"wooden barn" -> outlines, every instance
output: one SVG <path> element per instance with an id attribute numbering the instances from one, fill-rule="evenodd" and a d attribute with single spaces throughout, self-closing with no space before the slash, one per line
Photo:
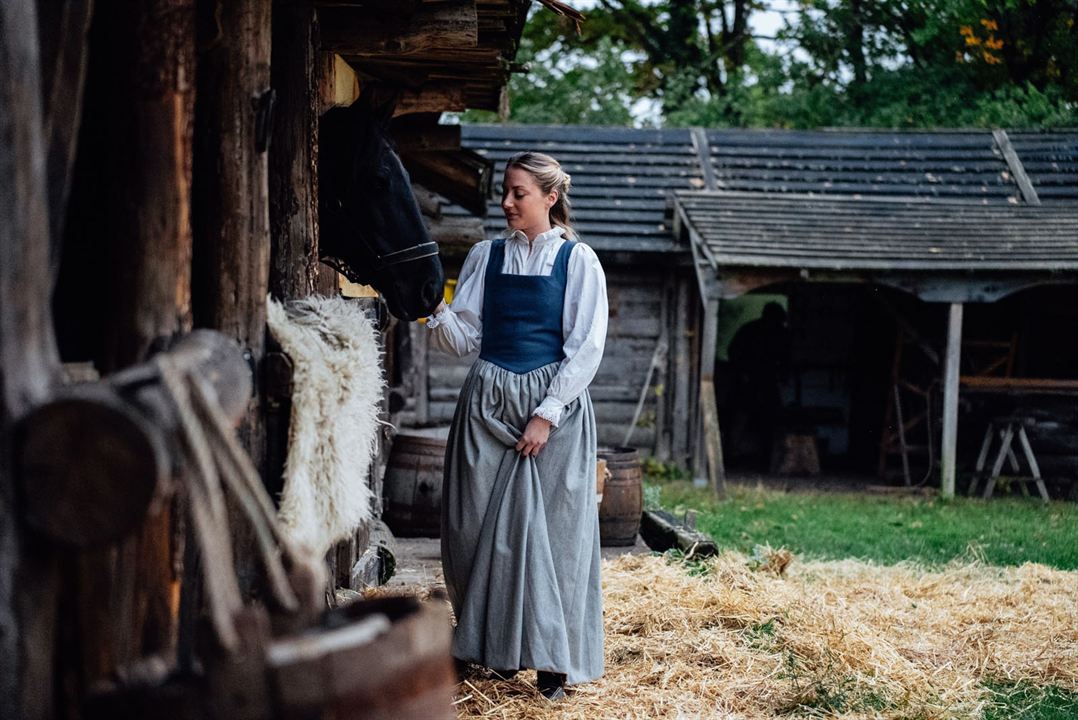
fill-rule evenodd
<path id="1" fill-rule="evenodd" d="M 740 325 L 755 319 L 766 302 L 778 302 L 788 311 L 792 373 L 783 388 L 784 424 L 801 436 L 809 435 L 824 472 L 921 484 L 939 477 L 933 470 L 957 436 L 960 468 L 972 469 L 990 416 L 1023 411 L 1044 421 L 1029 432 L 1045 467 L 1061 477 L 1078 475 L 1068 394 L 1078 373 L 1078 350 L 1069 331 L 1078 321 L 1075 250 L 1078 245 L 1078 134 L 988 131 L 936 132 L 690 130 L 476 125 L 463 128 L 463 145 L 496 162 L 496 174 L 510 153 L 531 148 L 557 156 L 572 176 L 575 225 L 604 261 L 611 297 L 611 320 L 607 356 L 593 387 L 602 443 L 621 444 L 634 417 L 638 418 L 629 442 L 660 458 L 694 468 L 696 477 L 704 476 L 709 446 L 721 476 L 723 449 L 733 469 L 762 470 L 741 461 L 741 439 L 715 440 L 734 415 L 727 348 Z M 430 357 L 427 389 L 415 392 L 417 421 L 447 422 L 467 362 Z M 964 334 L 951 351 L 964 350 L 962 363 L 944 384 L 951 308 L 967 305 Z M 706 400 L 713 382 L 719 404 L 715 423 L 706 423 Z M 485 225 L 489 235 L 503 228 L 494 197 Z M 964 418 L 961 436 L 954 431 L 959 406 Z M 954 381 L 960 376 L 964 389 L 956 402 Z M 643 410 L 635 412 L 645 386 Z"/>
<path id="2" fill-rule="evenodd" d="M 266 489 L 278 491 L 287 448 L 294 363 L 267 333 L 267 294 L 284 301 L 338 294 L 344 280 L 319 260 L 328 259 L 391 296 L 400 293 L 380 275 L 396 247 L 329 246 L 330 232 L 348 217 L 344 185 L 325 181 L 324 168 L 349 164 L 361 150 L 320 140 L 320 126 L 334 107 L 349 106 L 348 122 L 379 112 L 378 149 L 387 126 L 413 179 L 467 207 L 483 211 L 491 174 L 490 163 L 460 145 L 458 130 L 436 125 L 441 111 L 500 108 L 530 3 L 524 0 L 356 1 L 174 0 L 133 4 L 4 0 L 0 8 L 0 426 L 0 716 L 13 719 L 62 717 L 281 718 L 332 712 L 335 717 L 451 717 L 447 622 L 416 605 L 389 604 L 316 619 L 368 543 L 365 527 L 328 555 L 332 577 L 325 588 L 283 544 Z M 382 320 L 385 376 L 395 379 L 396 323 L 376 300 L 357 300 Z M 431 256 L 421 238 L 400 238 L 409 262 Z M 392 163 L 357 167 L 360 188 Z M 343 645 L 322 646 L 319 639 L 338 630 L 351 634 Z M 384 457 L 376 459 L 365 483 L 377 481 Z M 312 635 L 297 643 L 290 635 L 310 625 Z M 406 185 L 401 203 L 417 205 Z"/>

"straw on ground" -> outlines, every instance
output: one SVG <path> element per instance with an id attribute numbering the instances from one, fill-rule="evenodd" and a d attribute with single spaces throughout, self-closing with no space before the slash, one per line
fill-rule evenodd
<path id="1" fill-rule="evenodd" d="M 1033 564 L 1006 569 L 967 562 L 929 571 L 915 566 L 878 566 L 857 561 L 794 563 L 784 572 L 786 562 L 728 552 L 717 559 L 689 564 L 655 556 L 624 556 L 604 564 L 604 586 L 607 670 L 604 679 L 576 688 L 565 702 L 546 705 L 534 690 L 532 672 L 507 682 L 474 677 L 461 689 L 460 718 L 772 718 L 778 716 L 860 718 L 978 718 L 991 695 L 990 685 L 1028 683 L 1078 691 L 1078 574 Z"/>

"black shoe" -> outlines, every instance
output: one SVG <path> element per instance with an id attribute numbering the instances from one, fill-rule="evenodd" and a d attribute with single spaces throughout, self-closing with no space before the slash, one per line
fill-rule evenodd
<path id="1" fill-rule="evenodd" d="M 469 675 L 469 670 L 467 662 L 453 656 L 453 663 L 458 682 L 463 682 Z"/>
<path id="2" fill-rule="evenodd" d="M 565 698 L 564 684 L 566 676 L 562 674 L 544 671 L 537 671 L 537 686 L 539 691 L 547 700 L 555 701 Z"/>
<path id="3" fill-rule="evenodd" d="M 518 669 L 506 670 L 500 670 L 491 668 L 490 671 L 492 679 L 499 680 L 509 680 L 516 676 L 518 672 Z"/>

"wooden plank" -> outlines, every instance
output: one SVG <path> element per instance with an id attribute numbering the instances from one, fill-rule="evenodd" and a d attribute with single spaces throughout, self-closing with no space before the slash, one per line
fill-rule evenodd
<path id="1" fill-rule="evenodd" d="M 1020 159 L 1015 151 L 1005 130 L 1001 129 L 992 130 L 995 143 L 1004 157 L 1013 177 L 1021 192 L 1023 198 L 1027 204 L 1037 206 L 1041 204 L 1040 200 L 1024 168 Z"/>
<path id="2" fill-rule="evenodd" d="M 944 363 L 944 401 L 941 452 L 941 497 L 952 498 L 955 492 L 955 471 L 958 419 L 958 400 L 963 311 L 963 304 L 953 302 L 949 307 L 947 345 Z"/>
<path id="3" fill-rule="evenodd" d="M 995 377 L 962 375 L 959 380 L 961 385 L 971 391 L 982 392 L 1020 393 L 1024 392 L 1033 393 L 1071 393 L 1078 392 L 1078 380 L 1072 379 Z"/>
<path id="4" fill-rule="evenodd" d="M 700 170 L 704 180 L 705 186 L 708 190 L 716 190 L 718 186 L 714 167 L 712 163 L 711 155 L 711 149 L 706 131 L 702 128 L 692 128 L 690 134 L 694 148 L 696 152 Z"/>
<path id="5" fill-rule="evenodd" d="M 346 55 L 372 54 L 394 56 L 410 56 L 438 49 L 455 49 L 474 48 L 478 46 L 478 22 L 474 0 L 446 0 L 446 2 L 421 4 L 415 13 L 404 17 L 338 8 L 324 8 L 320 13 L 322 28 L 322 48 Z"/>

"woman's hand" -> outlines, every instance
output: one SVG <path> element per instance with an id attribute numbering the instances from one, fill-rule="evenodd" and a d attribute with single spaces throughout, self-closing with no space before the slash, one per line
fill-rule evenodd
<path id="1" fill-rule="evenodd" d="M 527 425 L 522 436 L 514 448 L 525 457 L 535 457 L 548 441 L 552 424 L 547 420 L 538 416 L 532 416 Z"/>
<path id="2" fill-rule="evenodd" d="M 448 307 L 446 303 L 443 298 L 439 303 L 433 312 L 431 316 L 435 316 L 444 311 Z"/>

